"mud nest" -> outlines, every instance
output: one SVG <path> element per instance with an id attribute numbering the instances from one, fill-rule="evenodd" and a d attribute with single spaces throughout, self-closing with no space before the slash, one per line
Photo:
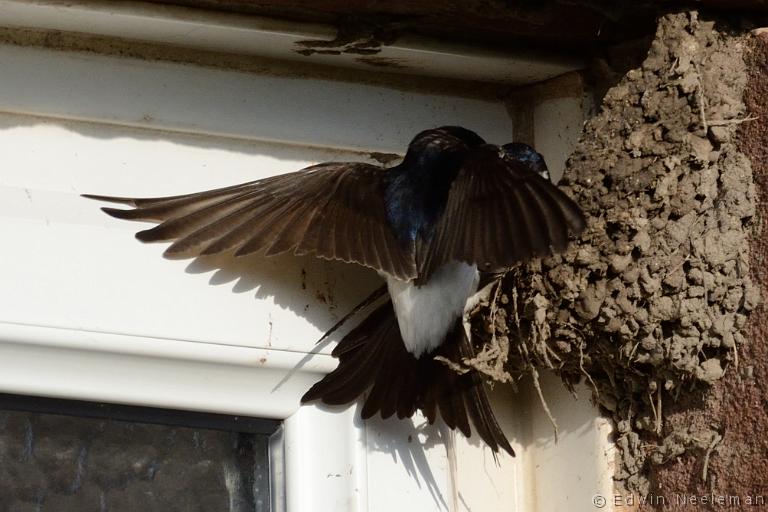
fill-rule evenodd
<path id="1" fill-rule="evenodd" d="M 664 405 L 679 400 L 682 395 L 704 395 L 708 386 L 740 363 L 738 356 L 748 312 L 755 307 L 759 294 L 750 282 L 748 236 L 756 205 L 750 162 L 733 143 L 738 124 L 749 121 L 742 98 L 747 76 L 742 56 L 745 39 L 719 31 L 712 22 L 701 21 L 696 13 L 673 14 L 660 19 L 656 36 L 642 66 L 627 73 L 605 96 L 600 112 L 586 124 L 582 137 L 569 160 L 561 185 L 583 208 L 589 219 L 585 233 L 565 253 L 510 270 L 473 315 L 473 337 L 483 348 L 477 359 L 467 362 L 496 380 L 512 382 L 543 369 L 555 370 L 570 388 L 581 381 L 592 387 L 595 402 L 614 419 L 621 462 L 617 476 L 631 490 L 643 492 L 646 483 L 643 476 L 647 464 L 662 463 L 692 449 L 707 457 L 719 437 L 718 431 L 667 431 L 664 427 Z"/>

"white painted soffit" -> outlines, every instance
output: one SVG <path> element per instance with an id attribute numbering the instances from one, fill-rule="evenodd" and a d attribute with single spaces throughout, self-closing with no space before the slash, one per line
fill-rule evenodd
<path id="1" fill-rule="evenodd" d="M 416 37 L 403 37 L 391 45 L 381 47 L 378 53 L 366 55 L 343 52 L 337 55 L 318 53 L 304 55 L 297 52 L 312 48 L 306 41 L 333 41 L 337 32 L 332 26 L 282 21 L 273 19 L 127 1 L 9 0 L 0 0 L 0 26 L 74 32 L 237 54 L 252 55 L 267 58 L 357 69 L 388 71 L 404 74 L 515 84 L 535 83 L 583 67 L 582 62 L 571 58 L 540 55 L 528 52 L 510 53 Z M 313 48 L 321 50 L 344 50 L 344 48 L 323 48 L 315 44 Z"/>

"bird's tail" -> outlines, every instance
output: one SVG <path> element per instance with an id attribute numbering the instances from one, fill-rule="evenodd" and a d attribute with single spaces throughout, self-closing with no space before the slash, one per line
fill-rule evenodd
<path id="1" fill-rule="evenodd" d="M 482 377 L 474 369 L 461 375 L 433 358 L 438 355 L 455 362 L 474 357 L 474 351 L 459 321 L 441 346 L 430 354 L 426 354 L 417 359 L 407 351 L 401 337 L 395 314 L 391 302 L 387 302 L 372 313 L 342 339 L 331 354 L 339 360 L 338 367 L 313 386 L 302 398 L 302 402 L 318 400 L 330 405 L 344 405 L 352 402 L 368 391 L 361 414 L 364 419 L 374 416 L 378 411 L 384 419 L 396 414 L 398 418 L 410 417 L 419 408 L 430 423 L 434 422 L 438 411 L 445 422 L 452 430 L 457 428 L 467 437 L 471 436 L 470 420 L 480 437 L 495 453 L 502 449 L 514 456 L 514 451 L 498 424 L 489 403 Z"/>

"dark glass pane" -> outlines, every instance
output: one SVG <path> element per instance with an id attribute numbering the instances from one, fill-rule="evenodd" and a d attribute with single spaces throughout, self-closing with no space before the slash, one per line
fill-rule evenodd
<path id="1" fill-rule="evenodd" d="M 267 420 L 67 401 L 0 395 L 0 511 L 161 512 L 190 511 L 266 512 L 273 509 L 274 495 L 270 463 L 270 438 L 278 432 L 279 422 Z"/>

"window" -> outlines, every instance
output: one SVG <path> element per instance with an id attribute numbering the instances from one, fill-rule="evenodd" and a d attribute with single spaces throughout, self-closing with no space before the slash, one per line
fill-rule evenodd
<path id="1" fill-rule="evenodd" d="M 121 510 L 129 506 L 136 510 L 165 512 L 223 510 L 234 512 L 265 512 L 282 509 L 284 502 L 281 432 L 280 421 L 110 404 L 0 394 L 0 508 L 7 511 L 30 505 L 40 510 Z"/>

